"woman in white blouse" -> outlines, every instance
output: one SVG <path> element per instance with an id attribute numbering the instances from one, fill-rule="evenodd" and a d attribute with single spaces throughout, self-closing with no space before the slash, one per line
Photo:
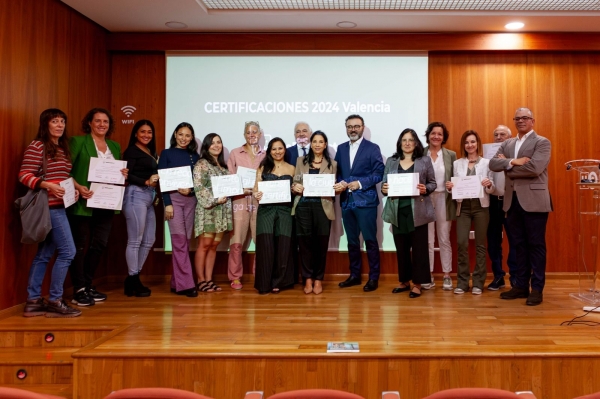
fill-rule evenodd
<path id="1" fill-rule="evenodd" d="M 455 294 L 463 294 L 469 290 L 469 276 L 470 272 L 468 248 L 469 236 L 472 224 L 474 225 L 476 249 L 476 263 L 473 273 L 473 282 L 472 295 L 481 295 L 487 274 L 486 265 L 486 253 L 487 231 L 489 220 L 489 193 L 494 191 L 493 175 L 489 168 L 489 160 L 481 157 L 482 151 L 481 139 L 475 130 L 467 130 L 460 139 L 463 144 L 463 157 L 455 161 L 453 167 L 453 173 L 454 177 L 479 176 L 482 187 L 481 197 L 457 200 L 457 229 L 458 263 L 457 288 L 453 289 Z M 451 192 L 454 186 L 452 182 L 446 182 L 447 191 Z"/>

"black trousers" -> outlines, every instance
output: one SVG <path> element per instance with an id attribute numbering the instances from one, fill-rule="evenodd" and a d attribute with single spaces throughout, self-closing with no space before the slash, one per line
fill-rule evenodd
<path id="1" fill-rule="evenodd" d="M 415 230 L 406 234 L 394 234 L 393 236 L 396 249 L 399 281 L 406 284 L 412 280 L 414 284 L 426 284 L 431 283 L 431 275 L 429 265 L 428 234 L 428 224 L 415 227 Z"/>
<path id="2" fill-rule="evenodd" d="M 107 245 L 109 238 L 114 214 L 114 210 L 94 209 L 91 218 L 90 216 L 68 215 L 68 218 L 76 248 L 76 255 L 69 269 L 73 286 L 75 292 L 82 288 L 90 288 L 98 265 Z M 84 250 L 89 241 L 87 251 Z"/>
<path id="3" fill-rule="evenodd" d="M 545 284 L 546 254 L 546 244 L 545 240 L 546 226 L 549 214 L 546 212 L 527 212 L 521 206 L 518 200 L 516 193 L 514 193 L 512 199 L 511 206 L 507 214 L 507 222 L 511 237 L 511 243 L 515 248 L 517 269 L 515 279 L 515 287 L 523 289 L 529 289 L 530 283 L 532 289 L 542 292 Z"/>
<path id="4" fill-rule="evenodd" d="M 320 202 L 300 203 L 296 209 L 296 232 L 300 250 L 299 257 L 303 279 L 323 280 L 325 272 L 326 259 L 328 250 L 331 222 L 327 217 Z"/>

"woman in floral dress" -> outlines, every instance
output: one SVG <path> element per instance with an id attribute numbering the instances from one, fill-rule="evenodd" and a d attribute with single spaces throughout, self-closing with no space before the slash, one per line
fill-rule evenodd
<path id="1" fill-rule="evenodd" d="M 199 245 L 195 255 L 195 267 L 198 281 L 197 288 L 199 292 L 211 292 L 223 290 L 212 281 L 212 277 L 216 256 L 216 250 L 223 237 L 224 233 L 232 230 L 232 203 L 228 197 L 213 198 L 211 176 L 220 176 L 229 174 L 223 153 L 223 146 L 220 135 L 211 132 L 205 137 L 201 146 L 200 157 L 194 168 L 194 190 L 198 201 L 196 206 L 194 226 L 195 230 L 195 236 L 199 238 Z"/>

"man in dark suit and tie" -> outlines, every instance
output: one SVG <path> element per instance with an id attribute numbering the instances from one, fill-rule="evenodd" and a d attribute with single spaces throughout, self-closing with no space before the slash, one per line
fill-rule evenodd
<path id="1" fill-rule="evenodd" d="M 312 130 L 309 125 L 305 122 L 297 122 L 294 129 L 295 140 L 295 144 L 292 146 L 287 148 L 284 157 L 284 161 L 294 166 L 296 165 L 297 158 L 302 156 L 306 156 L 309 150 L 310 146 L 309 140 L 312 134 Z"/>
<path id="2" fill-rule="evenodd" d="M 542 294 L 545 282 L 546 254 L 545 232 L 549 213 L 552 209 L 552 203 L 548 187 L 548 176 L 547 167 L 550 161 L 551 149 L 551 142 L 544 137 L 537 135 L 533 128 L 535 121 L 532 111 L 527 108 L 518 108 L 513 119 L 518 132 L 517 137 L 505 140 L 494 158 L 490 160 L 489 168 L 495 172 L 505 171 L 505 192 L 503 209 L 507 214 L 507 223 L 511 236 L 511 243 L 516 253 L 516 274 L 512 289 L 499 295 L 501 299 L 527 298 L 526 304 L 530 306 L 540 305 L 543 299 Z"/>
<path id="3" fill-rule="evenodd" d="M 363 288 L 366 292 L 377 290 L 380 271 L 380 260 L 379 245 L 377 239 L 377 207 L 379 203 L 376 186 L 382 179 L 385 168 L 379 146 L 363 138 L 364 126 L 364 119 L 358 115 L 350 115 L 346 120 L 346 132 L 350 140 L 338 146 L 335 158 L 338 166 L 335 190 L 341 192 L 340 196 L 343 224 L 348 243 L 348 252 L 350 263 L 350 277 L 338 285 L 343 288 L 361 284 L 361 275 L 362 261 L 359 237 L 361 233 L 365 242 L 369 264 L 369 280 Z"/>

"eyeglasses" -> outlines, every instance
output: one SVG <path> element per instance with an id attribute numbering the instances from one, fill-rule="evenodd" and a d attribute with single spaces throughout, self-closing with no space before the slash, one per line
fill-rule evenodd
<path id="1" fill-rule="evenodd" d="M 533 118 L 528 116 L 525 116 L 521 117 L 515 117 L 512 119 L 516 122 L 523 121 L 525 122 L 529 120 L 532 120 Z"/>
<path id="2" fill-rule="evenodd" d="M 412 138 L 407 138 L 409 139 L 402 139 L 402 141 L 400 142 L 405 143 L 413 143 L 416 141 Z"/>
<path id="3" fill-rule="evenodd" d="M 348 130 L 356 130 L 360 129 L 363 125 L 347 125 L 346 128 Z"/>

